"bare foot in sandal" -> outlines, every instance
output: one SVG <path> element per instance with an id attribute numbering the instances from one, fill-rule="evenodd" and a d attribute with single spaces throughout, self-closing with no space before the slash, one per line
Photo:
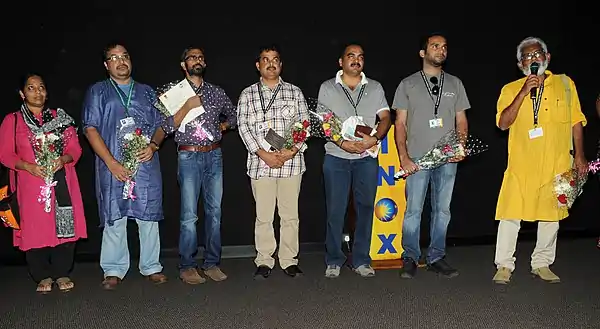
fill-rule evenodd
<path id="1" fill-rule="evenodd" d="M 42 280 L 38 283 L 36 290 L 38 293 L 45 294 L 49 293 L 52 289 L 53 281 L 51 278 L 47 278 Z"/>
<path id="2" fill-rule="evenodd" d="M 74 288 L 74 284 L 69 277 L 61 277 L 56 280 L 56 282 L 60 291 L 63 292 L 67 292 Z"/>

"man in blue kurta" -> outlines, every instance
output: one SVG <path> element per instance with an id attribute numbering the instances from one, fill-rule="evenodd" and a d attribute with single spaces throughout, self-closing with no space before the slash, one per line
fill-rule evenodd
<path id="1" fill-rule="evenodd" d="M 139 230 L 140 250 L 139 269 L 141 274 L 156 284 L 166 282 L 166 277 L 162 272 L 163 268 L 159 260 L 160 242 L 158 222 L 163 219 L 162 204 L 162 185 L 159 158 L 156 152 L 161 141 L 153 138 L 162 138 L 161 134 L 155 134 L 164 118 L 153 105 L 156 95 L 149 86 L 139 83 L 131 78 L 131 65 L 130 55 L 121 44 L 108 45 L 104 52 L 104 65 L 109 74 L 109 78 L 90 87 L 85 98 L 82 119 L 85 133 L 96 155 L 96 192 L 99 210 L 100 224 L 103 229 L 100 263 L 104 273 L 103 287 L 108 290 L 116 288 L 128 271 L 130 262 L 127 240 L 127 225 L 128 219 L 136 220 Z M 132 173 L 124 167 L 122 150 L 126 136 L 136 132 L 151 139 L 147 146 L 137 155 L 141 163 L 138 169 Z M 125 182 L 131 179 L 135 182 L 131 195 L 124 188 Z"/>

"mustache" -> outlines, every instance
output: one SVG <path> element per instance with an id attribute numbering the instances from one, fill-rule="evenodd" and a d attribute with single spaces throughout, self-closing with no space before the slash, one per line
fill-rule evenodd
<path id="1" fill-rule="evenodd" d="M 117 65 L 117 69 L 120 69 L 125 68 L 125 69 L 129 68 L 127 65 L 123 64 L 118 66 Z"/>

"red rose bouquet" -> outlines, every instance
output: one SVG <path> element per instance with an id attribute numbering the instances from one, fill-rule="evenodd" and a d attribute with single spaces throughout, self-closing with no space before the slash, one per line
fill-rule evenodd
<path id="1" fill-rule="evenodd" d="M 285 142 L 283 148 L 290 149 L 294 146 L 305 142 L 308 137 L 310 137 L 310 124 L 308 120 L 303 120 L 305 121 L 293 123 L 291 127 L 287 132 L 285 137 Z"/>

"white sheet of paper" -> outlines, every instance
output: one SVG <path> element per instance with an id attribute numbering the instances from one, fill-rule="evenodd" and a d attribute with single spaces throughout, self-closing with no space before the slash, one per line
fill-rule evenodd
<path id="1" fill-rule="evenodd" d="M 381 144 L 379 143 L 377 144 L 371 148 L 367 150 L 366 151 L 367 154 L 373 158 L 377 158 L 380 150 Z"/>
<path id="2" fill-rule="evenodd" d="M 158 97 L 161 102 L 167 109 L 171 115 L 176 114 L 187 100 L 191 97 L 195 96 L 196 94 L 186 78 L 184 79 L 163 94 Z"/>
<path id="3" fill-rule="evenodd" d="M 264 150 L 268 152 L 270 152 L 272 146 L 263 138 L 260 142 L 260 145 L 263 149 Z"/>
<path id="4" fill-rule="evenodd" d="M 204 106 L 200 106 L 189 111 L 182 121 L 181 125 L 180 125 L 178 130 L 183 133 L 185 133 L 185 128 L 186 124 L 192 121 L 205 112 Z"/>

